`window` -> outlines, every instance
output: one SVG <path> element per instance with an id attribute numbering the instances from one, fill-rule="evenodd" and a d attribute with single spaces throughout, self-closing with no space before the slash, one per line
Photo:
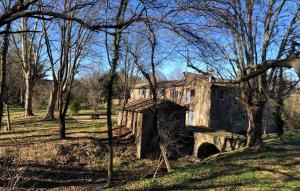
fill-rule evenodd
<path id="1" fill-rule="evenodd" d="M 191 92 L 188 88 L 186 91 L 186 101 L 185 99 L 187 105 L 188 104 L 189 104 L 191 100 Z"/>
<path id="2" fill-rule="evenodd" d="M 189 90 L 192 92 L 190 93 L 192 98 L 193 97 L 195 96 L 195 89 Z"/>
<path id="3" fill-rule="evenodd" d="M 165 89 L 164 88 L 160 88 L 160 89 L 159 93 L 161 97 L 165 96 Z"/>
<path id="4" fill-rule="evenodd" d="M 179 94 L 177 90 L 173 89 L 171 93 L 172 93 L 172 96 L 173 100 L 177 100 L 179 98 Z"/>
<path id="5" fill-rule="evenodd" d="M 194 111 L 189 111 L 188 114 L 188 122 L 190 126 L 193 126 L 194 124 Z"/>
<path id="6" fill-rule="evenodd" d="M 195 90 L 193 89 L 189 90 L 191 89 L 187 89 L 186 92 L 186 104 L 189 104 L 191 101 L 191 97 L 194 97 L 195 95 Z"/>
<path id="7" fill-rule="evenodd" d="M 142 88 L 144 89 L 139 89 L 139 92 L 140 98 L 146 98 L 146 89 Z"/>

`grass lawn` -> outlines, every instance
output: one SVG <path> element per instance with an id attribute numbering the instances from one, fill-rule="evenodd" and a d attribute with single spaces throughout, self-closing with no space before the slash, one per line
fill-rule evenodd
<path id="1" fill-rule="evenodd" d="M 120 187 L 115 187 L 110 190 L 300 190 L 300 132 L 290 132 L 285 135 L 284 139 L 284 143 L 277 139 L 275 135 L 270 135 L 265 138 L 266 145 L 259 149 L 248 150 L 242 149 L 213 156 L 198 164 L 191 165 L 178 169 L 172 173 L 159 176 L 155 180 L 149 179 L 134 181 Z"/>
<path id="2" fill-rule="evenodd" d="M 86 110 L 80 111 L 79 115 L 68 115 L 66 122 L 66 140 L 60 140 L 58 134 L 58 122 L 46 122 L 42 120 L 45 113 L 44 109 L 36 110 L 34 117 L 23 118 L 23 108 L 11 108 L 12 120 L 12 131 L 0 130 L 0 186 L 6 186 L 4 190 L 10 189 L 9 180 L 24 189 L 31 188 L 53 190 L 91 190 L 106 182 L 106 144 L 107 130 L 105 116 L 101 116 L 99 120 L 90 120 L 88 115 L 94 111 Z M 152 181 L 152 176 L 157 164 L 157 160 L 137 160 L 134 155 L 135 151 L 134 144 L 115 144 L 114 161 L 115 169 L 114 182 L 115 186 L 109 190 L 221 190 L 300 190 L 300 132 L 290 132 L 285 135 L 284 143 L 271 134 L 265 137 L 265 146 L 259 149 L 247 150 L 243 149 L 212 156 L 195 165 L 182 161 L 170 161 L 176 171 L 169 174 L 160 171 L 156 179 Z"/>
<path id="3" fill-rule="evenodd" d="M 42 120 L 45 114 L 45 109 L 34 110 L 35 116 L 23 118 L 23 109 L 19 108 L 11 108 L 12 131 L 0 130 L 0 191 L 2 186 L 6 186 L 5 191 L 9 185 L 8 178 L 16 182 L 19 186 L 27 189 L 30 188 L 54 189 L 63 188 L 69 190 L 87 190 L 100 184 L 104 184 L 106 180 L 106 166 L 107 162 L 106 153 L 107 129 L 105 116 L 101 116 L 101 118 L 96 120 L 91 120 L 89 114 L 94 112 L 87 110 L 81 110 L 79 115 L 68 115 L 66 121 L 66 140 L 59 140 L 58 121 L 48 122 Z M 133 152 L 129 152 L 133 145 L 121 145 L 115 144 L 114 162 L 116 174 L 115 179 L 118 184 L 124 184 L 124 181 L 133 180 L 147 175 L 149 167 L 153 165 L 154 161 L 148 160 L 141 160 L 137 161 L 134 156 Z M 19 181 L 14 180 L 19 176 L 23 176 Z M 21 172 L 15 171 L 22 168 Z"/>

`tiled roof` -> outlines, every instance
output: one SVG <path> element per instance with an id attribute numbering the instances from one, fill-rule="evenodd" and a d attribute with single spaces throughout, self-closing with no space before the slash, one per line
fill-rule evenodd
<path id="1" fill-rule="evenodd" d="M 209 81 L 210 76 L 208 75 L 193 73 L 189 72 L 185 72 L 184 74 L 185 78 L 184 80 L 169 80 L 161 81 L 157 82 L 157 84 L 158 88 L 162 88 L 175 87 L 183 86 L 187 85 L 187 77 L 190 76 L 194 77 L 194 78 L 203 80 L 208 81 Z M 148 82 L 145 82 L 137 84 L 132 88 L 136 89 L 140 89 L 143 88 L 147 89 L 151 87 L 150 86 Z"/>
<path id="2" fill-rule="evenodd" d="M 125 108 L 125 111 L 143 111 L 145 109 L 152 107 L 154 105 L 153 102 L 152 98 L 143 98 L 141 99 L 135 100 L 126 104 Z M 158 100 L 157 101 L 158 106 L 159 105 L 163 103 L 173 104 L 174 105 L 178 105 L 180 107 L 185 107 L 180 105 L 167 99 L 160 99 Z"/>
<path id="3" fill-rule="evenodd" d="M 157 82 L 157 87 L 160 88 L 173 87 L 184 86 L 186 82 L 184 81 L 186 80 L 174 80 L 170 81 L 161 81 Z M 145 88 L 147 89 L 151 87 L 150 86 L 149 83 L 143 83 L 141 84 L 137 84 L 133 87 L 136 89 Z"/>
<path id="4" fill-rule="evenodd" d="M 196 73 L 188 72 L 184 72 L 184 75 L 185 77 L 190 76 L 196 77 L 196 78 L 208 81 L 210 77 L 209 73 L 205 74 Z"/>

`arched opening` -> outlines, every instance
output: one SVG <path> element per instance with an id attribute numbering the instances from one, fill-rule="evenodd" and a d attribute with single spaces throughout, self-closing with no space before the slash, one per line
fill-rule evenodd
<path id="1" fill-rule="evenodd" d="M 198 153 L 197 154 L 198 158 L 206 158 L 210 156 L 215 154 L 220 153 L 220 151 L 214 144 L 208 143 L 203 143 L 203 145 L 202 143 L 198 149 Z"/>

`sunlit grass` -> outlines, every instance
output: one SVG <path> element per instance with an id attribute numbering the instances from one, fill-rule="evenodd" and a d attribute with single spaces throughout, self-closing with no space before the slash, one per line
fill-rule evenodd
<path id="1" fill-rule="evenodd" d="M 207 189 L 228 190 L 296 190 L 300 188 L 300 146 L 299 142 L 300 138 L 300 132 L 289 132 L 284 137 L 285 144 L 279 144 L 275 135 L 271 135 L 265 138 L 267 145 L 259 149 L 248 150 L 242 149 L 227 153 L 223 153 L 218 155 L 212 156 L 205 162 L 181 168 L 172 173 L 158 177 L 153 181 L 149 179 L 131 182 L 121 187 L 112 188 L 111 190 L 203 190 Z M 284 147 L 286 146 L 295 145 L 295 147 Z"/>
<path id="2" fill-rule="evenodd" d="M 67 168 L 71 166 L 77 166 L 105 171 L 107 164 L 107 135 L 106 116 L 101 116 L 100 119 L 90 120 L 90 114 L 95 112 L 93 110 L 87 109 L 80 110 L 79 115 L 72 115 L 68 114 L 66 118 L 66 135 L 67 139 L 63 140 L 59 140 L 59 125 L 58 121 L 43 121 L 46 111 L 45 107 L 40 110 L 34 108 L 34 116 L 28 117 L 23 116 L 24 108 L 11 108 L 11 113 L 12 131 L 7 131 L 1 128 L 0 133 L 0 157 L 17 150 L 20 158 L 24 163 L 31 163 L 48 166 L 59 166 L 62 168 Z M 114 169 L 123 173 L 135 175 L 143 173 L 144 169 L 156 162 L 149 160 L 137 160 L 134 155 L 134 147 L 131 151 L 127 145 L 114 146 Z M 116 116 L 113 116 L 113 123 L 116 124 Z M 5 126 L 6 122 L 4 117 L 3 124 Z M 105 179 L 105 174 L 100 180 Z M 101 111 L 104 112 L 105 108 Z"/>
<path id="3" fill-rule="evenodd" d="M 170 161 L 174 168 L 175 172 L 168 174 L 159 173 L 158 177 L 152 181 L 151 177 L 156 166 L 157 161 L 148 159 L 138 160 L 134 157 L 135 149 L 134 145 L 123 145 L 115 146 L 114 151 L 114 162 L 116 174 L 123 175 L 121 178 L 135 180 L 127 183 L 123 182 L 123 186 L 118 187 L 114 187 L 110 190 L 226 190 L 299 190 L 300 174 L 300 132 L 290 132 L 285 134 L 284 139 L 280 140 L 276 135 L 269 135 L 264 138 L 265 145 L 262 148 L 249 150 L 241 149 L 235 151 L 212 156 L 197 164 L 189 164 L 185 162 L 175 161 Z M 42 120 L 45 114 L 45 110 L 34 110 L 35 116 L 23 118 L 23 108 L 11 108 L 12 122 L 12 131 L 0 130 L 0 155 L 4 154 L 13 150 L 18 149 L 22 160 L 47 166 L 51 165 L 65 167 L 65 166 L 80 165 L 93 169 L 105 169 L 107 164 L 106 147 L 104 140 L 107 136 L 107 130 L 105 117 L 97 120 L 91 120 L 89 115 L 94 112 L 91 110 L 84 110 L 80 111 L 79 115 L 68 115 L 66 121 L 66 140 L 59 140 L 59 126 L 58 121 L 47 122 Z M 104 181 L 105 175 L 100 179 Z"/>

